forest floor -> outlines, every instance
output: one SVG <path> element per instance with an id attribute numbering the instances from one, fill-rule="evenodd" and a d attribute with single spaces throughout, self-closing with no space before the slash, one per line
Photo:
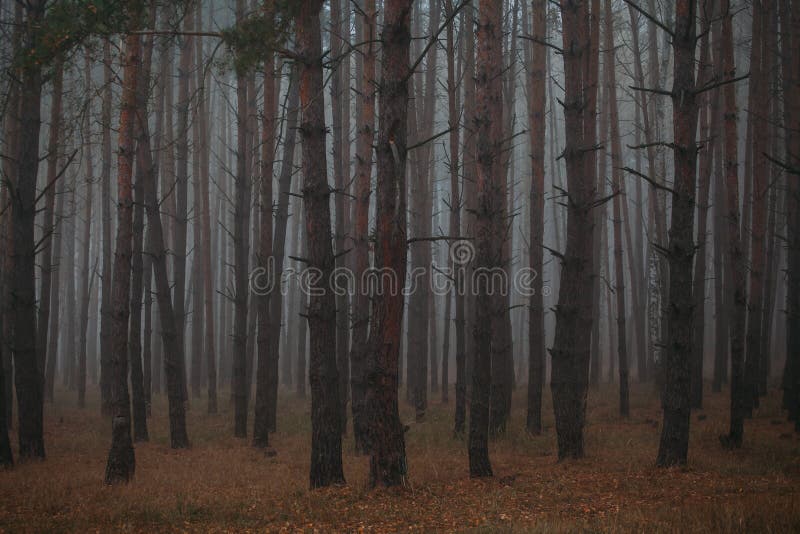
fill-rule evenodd
<path id="1" fill-rule="evenodd" d="M 309 404 L 284 391 L 280 398 L 278 432 L 270 439 L 276 455 L 270 457 L 233 436 L 232 406 L 222 401 L 220 415 L 206 416 L 204 400 L 193 400 L 188 422 L 192 449 L 176 451 L 169 448 L 165 397 L 157 395 L 149 425 L 151 441 L 136 445 L 136 476 L 131 485 L 110 488 L 102 484 L 111 425 L 99 415 L 97 400 L 85 411 L 76 410 L 74 393 L 58 391 L 56 404 L 45 406 L 46 461 L 26 463 L 0 473 L 0 531 L 319 531 L 393 531 L 406 530 L 495 532 L 650 531 L 679 532 L 697 531 L 782 532 L 800 531 L 800 439 L 779 409 L 779 395 L 773 393 L 745 426 L 744 448 L 733 452 L 722 450 L 717 437 L 727 430 L 727 394 L 706 395 L 706 409 L 692 414 L 689 466 L 681 469 L 654 468 L 660 430 L 660 408 L 652 387 L 633 387 L 631 418 L 622 421 L 616 413 L 616 388 L 608 386 L 590 391 L 585 460 L 558 463 L 549 391 L 545 394 L 545 432 L 538 438 L 524 433 L 524 388 L 517 389 L 509 432 L 489 446 L 495 477 L 484 480 L 469 479 L 465 441 L 452 439 L 452 402 L 444 406 L 433 393 L 426 422 L 412 423 L 406 435 L 410 485 L 404 488 L 371 491 L 367 488 L 368 460 L 354 454 L 350 434 L 343 441 L 346 486 L 309 491 L 308 474 L 310 449 Z M 403 403 L 403 420 L 413 421 L 412 411 Z"/>

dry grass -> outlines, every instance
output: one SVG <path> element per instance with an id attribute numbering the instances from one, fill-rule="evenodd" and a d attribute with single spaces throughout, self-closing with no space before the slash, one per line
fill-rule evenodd
<path id="1" fill-rule="evenodd" d="M 663 471 L 653 466 L 658 443 L 660 414 L 656 397 L 649 389 L 634 388 L 631 420 L 623 421 L 616 416 L 616 390 L 591 391 L 587 433 L 587 458 L 578 462 L 556 463 L 551 408 L 545 405 L 545 435 L 533 438 L 524 434 L 524 389 L 517 390 L 510 433 L 490 446 L 496 476 L 490 480 L 472 480 L 468 478 L 465 442 L 451 438 L 452 407 L 433 402 L 426 422 L 412 425 L 406 436 L 411 485 L 402 489 L 370 491 L 366 487 L 367 461 L 353 454 L 351 440 L 346 438 L 344 463 L 347 487 L 308 490 L 309 407 L 286 394 L 280 398 L 279 431 L 271 441 L 278 455 L 270 458 L 232 436 L 232 410 L 225 401 L 218 416 L 206 416 L 204 403 L 196 400 L 188 418 L 192 449 L 178 452 L 169 449 L 165 399 L 157 399 L 150 425 L 151 442 L 136 446 L 136 481 L 125 487 L 106 487 L 102 482 L 111 428 L 98 414 L 96 399 L 90 410 L 75 410 L 73 394 L 61 391 L 56 406 L 46 406 L 47 461 L 23 464 L 0 474 L 0 529 L 10 531 L 237 531 L 246 530 L 393 531 L 410 529 L 488 532 L 615 531 L 800 531 L 800 441 L 778 409 L 778 395 L 771 396 L 746 427 L 745 448 L 734 452 L 721 451 L 717 437 L 727 429 L 727 398 L 721 394 L 706 399 L 707 410 L 693 415 L 689 467 Z"/>

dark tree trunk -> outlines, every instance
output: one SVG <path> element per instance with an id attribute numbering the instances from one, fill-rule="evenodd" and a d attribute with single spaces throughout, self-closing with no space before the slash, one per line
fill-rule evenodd
<path id="1" fill-rule="evenodd" d="M 133 188 L 133 194 L 135 203 L 133 217 L 133 236 L 132 279 L 131 283 L 129 349 L 134 435 L 134 442 L 149 441 L 147 426 L 147 410 L 142 363 L 142 303 L 144 271 L 143 245 L 144 241 L 144 182 L 151 179 L 144 177 L 145 173 L 155 176 L 155 169 L 149 156 L 150 144 L 149 133 L 141 124 L 147 117 L 147 105 L 150 83 L 150 70 L 152 58 L 153 36 L 148 36 L 143 46 L 143 59 L 138 75 L 136 98 L 135 128 L 136 156 L 136 179 Z M 155 8 L 152 7 L 150 17 L 150 26 L 153 27 L 155 22 Z"/>
<path id="2" fill-rule="evenodd" d="M 395 288 L 382 287 L 382 292 L 373 296 L 368 349 L 368 366 L 367 411 L 371 424 L 368 440 L 370 451 L 370 485 L 392 486 L 405 484 L 407 471 L 404 429 L 399 417 L 398 402 L 398 369 L 403 319 L 404 296 L 400 290 L 404 286 L 407 256 L 406 185 L 407 131 L 409 62 L 411 0 L 386 0 L 384 7 L 384 16 L 381 81 L 378 87 L 380 106 L 378 140 L 375 150 L 377 162 L 375 269 L 390 269 Z"/>
<path id="3" fill-rule="evenodd" d="M 745 386 L 744 384 L 745 405 L 748 412 L 759 406 L 759 368 L 765 355 L 761 354 L 763 296 L 764 290 L 765 248 L 764 243 L 765 236 L 767 187 L 769 167 L 769 162 L 765 156 L 768 152 L 769 112 L 770 99 L 769 88 L 770 65 L 767 64 L 767 57 L 772 55 L 774 51 L 766 50 L 763 41 L 769 30 L 768 26 L 771 16 L 771 2 L 759 1 L 753 5 L 752 38 L 751 48 L 753 55 L 750 68 L 752 95 L 753 99 L 749 107 L 750 117 L 753 124 L 753 169 L 751 232 L 751 260 L 749 264 L 749 300 L 747 308 L 748 315 L 746 337 Z M 761 57 L 755 57 L 758 52 Z"/>
<path id="4" fill-rule="evenodd" d="M 206 72 L 204 69 L 198 77 L 200 108 L 199 122 L 200 136 L 200 181 L 199 185 L 201 198 L 201 235 L 203 243 L 201 247 L 203 281 L 204 333 L 206 356 L 208 403 L 207 413 L 212 414 L 217 414 L 217 373 L 214 314 L 214 293 L 212 263 L 212 249 L 210 198 L 210 166 L 209 162 L 210 146 L 210 125 L 209 98 L 206 93 Z M 198 28 L 202 28 L 202 6 L 197 8 Z M 197 45 L 198 51 L 198 60 L 202 60 L 202 40 L 198 39 Z M 219 237 L 214 241 L 221 250 Z M 194 304 L 199 307 L 199 302 Z"/>
<path id="5" fill-rule="evenodd" d="M 630 407 L 629 396 L 629 377 L 626 328 L 626 299 L 625 294 L 622 231 L 622 203 L 627 203 L 622 170 L 623 164 L 616 85 L 616 67 L 614 27 L 611 0 L 605 0 L 605 78 L 608 106 L 608 117 L 610 129 L 611 159 L 613 182 L 613 222 L 614 258 L 617 335 L 617 342 L 619 385 L 619 405 L 620 417 L 629 418 Z M 633 250 L 628 250 L 629 256 Z"/>
<path id="6" fill-rule="evenodd" d="M 369 215 L 373 153 L 372 146 L 375 134 L 375 93 L 374 89 L 377 47 L 373 42 L 377 36 L 377 12 L 374 0 L 365 0 L 361 7 L 363 15 L 359 22 L 361 33 L 359 40 L 366 42 L 360 64 L 361 75 L 358 79 L 358 108 L 355 174 L 354 255 L 355 276 L 357 285 L 353 299 L 352 318 L 352 340 L 350 360 L 351 368 L 351 405 L 356 453 L 365 454 L 369 451 L 367 439 L 368 433 L 368 421 L 366 409 L 367 367 L 367 357 L 366 346 L 369 322 L 370 304 L 366 286 L 363 282 L 364 274 L 369 267 Z"/>
<path id="7" fill-rule="evenodd" d="M 323 60 L 319 14 L 323 1 L 315 0 L 303 3 L 296 18 L 296 38 L 298 54 L 302 59 L 300 66 L 300 98 L 302 113 L 300 128 L 302 147 L 304 178 L 302 193 L 306 221 L 307 261 L 309 267 L 317 270 L 322 275 L 313 283 L 307 314 L 310 336 L 310 350 L 309 373 L 311 393 L 312 442 L 310 482 L 312 488 L 344 483 L 341 453 L 341 421 L 338 371 L 336 357 L 336 330 L 335 299 L 328 282 L 335 263 L 331 240 L 330 205 L 330 190 L 327 180 L 325 141 L 326 131 L 323 99 L 319 98 L 323 91 Z"/>
<path id="8" fill-rule="evenodd" d="M 280 318 L 273 316 L 270 304 L 280 291 L 280 287 L 271 284 L 279 283 L 280 278 L 275 278 L 275 263 L 273 237 L 273 174 L 276 143 L 277 119 L 277 111 L 276 68 L 274 56 L 269 54 L 264 64 L 263 137 L 261 143 L 260 192 L 260 238 L 258 260 L 258 265 L 263 271 L 264 280 L 269 284 L 266 288 L 259 288 L 254 296 L 257 300 L 258 326 L 258 365 L 256 381 L 256 394 L 253 430 L 253 446 L 265 449 L 269 444 L 271 396 L 273 383 L 277 392 L 278 374 L 278 362 L 277 353 L 272 353 L 270 346 L 274 337 L 276 342 L 281 328 L 272 328 L 275 320 L 280 326 Z M 269 18 L 274 16 L 272 2 L 267 1 L 264 7 Z"/>
<path id="9" fill-rule="evenodd" d="M 693 236 L 696 178 L 696 148 L 697 108 L 695 93 L 695 59 L 696 37 L 695 4 L 694 0 L 677 0 L 675 8 L 676 24 L 672 42 L 674 55 L 673 118 L 675 129 L 674 167 L 675 171 L 672 198 L 672 214 L 667 257 L 669 264 L 669 311 L 664 352 L 664 385 L 662 394 L 663 424 L 657 462 L 662 467 L 686 464 L 688 451 L 690 412 L 690 369 L 694 304 L 692 296 L 692 264 L 695 251 Z"/>
<path id="10" fill-rule="evenodd" d="M 716 139 L 710 136 L 711 114 L 707 92 L 698 97 L 698 106 L 700 110 L 700 137 L 705 143 L 699 158 L 699 196 L 697 204 L 698 221 L 697 228 L 697 249 L 694 267 L 693 284 L 694 312 L 693 335 L 691 362 L 691 409 L 701 409 L 703 405 L 703 378 L 706 288 L 707 226 L 711 169 L 713 150 Z M 704 32 L 702 36 L 698 80 L 700 84 L 709 83 L 712 73 L 709 55 L 709 46 L 710 12 L 708 17 L 704 17 Z"/>
<path id="11" fill-rule="evenodd" d="M 54 211 L 56 192 L 56 181 L 59 171 L 58 166 L 60 158 L 60 135 L 62 108 L 63 78 L 64 67 L 62 59 L 57 59 L 53 81 L 53 92 L 51 101 L 47 172 L 45 187 L 45 207 L 43 215 L 44 219 L 42 226 L 43 240 L 42 245 L 40 298 L 38 308 L 36 344 L 38 348 L 39 366 L 45 372 L 45 399 L 53 403 L 53 391 L 55 368 L 55 361 L 57 357 L 57 343 L 54 352 L 48 353 L 48 336 L 51 301 L 51 285 L 55 263 L 52 256 L 59 255 L 60 251 L 54 249 L 55 240 L 52 235 L 56 232 Z M 53 328 L 51 333 L 58 338 L 58 328 Z M 58 312 L 54 317 L 54 326 L 58 325 Z M 55 307 L 58 308 L 58 296 L 55 292 Z"/>
<path id="12" fill-rule="evenodd" d="M 727 293 L 732 293 L 732 305 L 729 310 L 730 318 L 731 378 L 731 398 L 730 429 L 728 435 L 720 438 L 725 447 L 737 448 L 741 446 L 743 434 L 743 422 L 745 406 L 744 375 L 743 377 L 745 323 L 746 315 L 745 261 L 741 243 L 738 183 L 738 145 L 736 96 L 734 84 L 730 83 L 723 87 L 725 107 L 724 120 L 725 155 L 725 168 L 727 199 L 727 216 L 728 266 L 730 266 L 730 278 L 726 277 Z M 728 0 L 721 0 L 722 28 L 721 46 L 723 75 L 731 79 L 735 77 L 735 69 L 733 47 L 732 11 Z"/>
<path id="13" fill-rule="evenodd" d="M 11 216 L 13 240 L 13 271 L 10 278 L 13 289 L 10 296 L 12 338 L 11 344 L 14 348 L 14 375 L 18 405 L 18 425 L 19 455 L 20 460 L 45 457 L 43 433 L 43 388 L 42 371 L 36 348 L 35 241 L 34 231 L 36 208 L 36 182 L 39 158 L 40 111 L 42 79 L 41 63 L 32 62 L 21 69 L 19 132 L 16 175 L 16 191 L 11 200 Z M 44 15 L 44 2 L 35 0 L 27 4 L 25 26 L 20 53 L 26 54 L 36 49 L 40 39 L 38 27 Z"/>
<path id="14" fill-rule="evenodd" d="M 248 295 L 249 291 L 248 276 L 250 209 L 250 199 L 251 195 L 250 178 L 247 174 L 248 142 L 248 132 L 247 77 L 245 72 L 237 72 L 237 114 L 238 142 L 236 156 L 234 234 L 234 305 L 235 309 L 233 343 L 233 385 L 235 436 L 241 438 L 247 437 L 248 394 L 247 379 Z M 244 0 L 237 0 L 237 20 L 241 21 L 244 16 Z"/>
<path id="15" fill-rule="evenodd" d="M 78 408 L 85 408 L 87 354 L 89 311 L 91 295 L 91 288 L 95 274 L 90 264 L 90 253 L 94 175 L 92 151 L 89 142 L 91 138 L 91 128 L 89 119 L 92 109 L 91 100 L 87 99 L 87 108 L 83 124 L 83 136 L 86 143 L 85 149 L 86 181 L 86 189 L 82 259 L 81 285 L 82 289 L 79 334 L 77 385 L 78 395 Z M 91 94 L 91 56 L 87 53 L 85 57 L 85 72 L 86 94 Z"/>
<path id="16" fill-rule="evenodd" d="M 469 455 L 470 477 L 492 476 L 488 447 L 493 344 L 500 342 L 498 329 L 507 297 L 506 293 L 491 286 L 494 270 L 502 267 L 504 225 L 505 203 L 503 182 L 506 177 L 502 165 L 503 112 L 502 103 L 502 3 L 481 2 L 477 35 L 476 83 L 477 184 L 478 201 L 475 216 L 475 275 L 474 280 L 476 295 L 474 341 L 474 363 L 469 425 Z"/>
<path id="17" fill-rule="evenodd" d="M 276 284 L 282 279 L 288 220 L 289 198 L 294 170 L 295 153 L 299 108 L 299 70 L 293 67 L 291 76 L 288 97 L 286 101 L 286 127 L 283 152 L 278 186 L 279 188 L 275 218 L 275 229 L 272 247 L 274 261 L 273 278 Z M 270 297 L 270 314 L 269 353 L 268 360 L 273 368 L 270 375 L 268 409 L 268 425 L 271 432 L 276 431 L 278 382 L 278 367 L 281 346 L 279 338 L 282 323 L 283 291 L 273 291 Z M 288 366 L 292 366 L 289 355 L 288 344 L 284 342 L 285 358 Z M 305 381 L 305 373 L 298 376 L 298 380 Z"/>
<path id="18" fill-rule="evenodd" d="M 345 95 L 349 95 L 349 55 L 344 55 L 344 61 L 337 62 L 330 82 L 330 99 L 332 110 L 332 137 L 334 184 L 337 192 L 334 197 L 335 217 L 334 236 L 337 268 L 343 268 L 347 257 L 343 255 L 345 249 L 346 215 L 345 200 L 347 175 L 349 175 L 349 131 L 344 128 L 344 115 L 349 116 L 349 109 L 344 109 Z M 339 374 L 340 415 L 342 434 L 346 433 L 347 411 L 347 395 L 349 383 L 349 337 L 347 299 L 347 292 L 341 292 L 336 297 L 336 357 Z M 331 54 L 335 57 L 340 57 L 343 49 L 343 35 L 349 35 L 349 25 L 346 34 L 343 33 L 342 18 L 349 8 L 350 0 L 332 0 L 330 8 L 330 36 Z"/>
<path id="19" fill-rule="evenodd" d="M 188 208 L 189 109 L 191 102 L 189 84 L 193 58 L 193 38 L 185 35 L 180 37 L 180 56 L 178 70 L 178 93 L 176 105 L 177 117 L 175 147 L 175 160 L 176 166 L 174 198 L 176 208 L 172 236 L 172 244 L 171 251 L 173 259 L 174 278 L 173 293 L 173 307 L 177 329 L 178 343 L 185 348 L 185 335 L 186 313 L 185 309 Z M 184 400 L 188 400 L 186 381 L 186 357 L 182 356 L 180 363 Z M 194 31 L 194 19 L 189 13 L 184 20 L 184 30 L 188 32 Z"/>
<path id="20" fill-rule="evenodd" d="M 570 0 L 562 3 L 565 88 L 564 108 L 566 143 L 564 152 L 567 170 L 567 188 L 568 194 L 566 251 L 562 259 L 562 265 L 558 304 L 555 311 L 556 321 L 554 344 L 551 351 L 552 363 L 551 385 L 558 443 L 558 459 L 581 458 L 584 454 L 583 432 L 585 416 L 592 323 L 592 292 L 593 284 L 592 267 L 595 185 L 591 179 L 584 176 L 586 151 L 591 149 L 584 137 L 583 120 L 595 121 L 595 116 L 584 117 L 584 91 L 592 89 L 585 86 L 582 67 L 590 52 L 583 40 L 587 32 L 587 16 L 585 4 Z"/>
<path id="21" fill-rule="evenodd" d="M 112 422 L 112 441 L 107 463 L 105 477 L 106 484 L 126 483 L 133 477 L 135 469 L 134 449 L 131 437 L 130 400 L 128 390 L 128 323 L 130 312 L 131 286 L 131 262 L 133 251 L 133 168 L 135 148 L 135 128 L 137 105 L 137 87 L 141 46 L 140 35 L 131 34 L 125 38 L 125 59 L 122 86 L 123 90 L 119 126 L 119 158 L 117 178 L 118 186 L 117 217 L 118 217 L 112 293 L 112 314 L 111 325 L 112 347 L 112 372 L 111 376 L 113 417 Z"/>
<path id="22" fill-rule="evenodd" d="M 465 49 L 464 82 L 464 123 L 465 127 L 463 153 L 463 201 L 465 213 L 469 215 L 462 224 L 462 235 L 474 236 L 474 221 L 470 211 L 475 209 L 476 180 L 475 133 L 473 128 L 475 112 L 475 46 L 474 17 L 472 8 L 468 7 L 462 15 L 466 20 L 463 40 Z M 467 385 L 471 376 L 470 371 L 474 337 L 466 333 L 472 331 L 474 316 L 474 298 L 471 278 L 472 272 L 471 258 L 463 258 L 467 261 L 459 261 L 458 276 L 462 276 L 462 281 L 465 285 L 464 310 L 464 328 L 462 337 L 464 341 L 464 350 L 460 359 L 458 349 L 456 353 L 456 377 L 455 392 L 456 398 L 454 418 L 454 435 L 459 436 L 464 434 L 466 421 Z M 450 251 L 455 263 L 459 257 L 454 255 L 456 251 Z"/>
<path id="23" fill-rule="evenodd" d="M 102 133 L 101 160 L 101 217 L 103 222 L 102 233 L 102 291 L 100 329 L 100 369 L 101 413 L 105 415 L 111 415 L 111 389 L 110 385 L 111 353 L 110 321 L 112 274 L 112 257 L 111 234 L 112 230 L 111 199 L 111 116 L 113 71 L 112 73 L 110 42 L 105 39 L 103 47 L 104 79 L 101 115 Z"/>
<path id="24" fill-rule="evenodd" d="M 544 218 L 545 134 L 546 130 L 545 111 L 546 48 L 536 43 L 530 43 L 531 67 L 528 80 L 528 104 L 531 162 L 529 267 L 533 270 L 534 282 L 533 293 L 530 298 L 529 321 L 529 339 L 528 386 L 526 430 L 535 436 L 542 433 L 542 394 L 544 381 L 545 353 L 543 282 Z M 547 4 L 545 0 L 531 0 L 532 24 L 532 35 L 538 39 L 546 39 Z"/>

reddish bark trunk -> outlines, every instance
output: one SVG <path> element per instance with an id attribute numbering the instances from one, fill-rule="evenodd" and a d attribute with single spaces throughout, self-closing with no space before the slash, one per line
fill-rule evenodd
<path id="1" fill-rule="evenodd" d="M 130 401 L 128 390 L 128 322 L 130 313 L 131 277 L 131 261 L 133 250 L 133 168 L 135 148 L 134 128 L 136 120 L 136 105 L 138 66 L 140 60 L 141 40 L 140 36 L 132 34 L 125 38 L 125 60 L 122 86 L 123 90 L 119 126 L 119 154 L 117 178 L 118 191 L 117 200 L 117 228 L 112 293 L 112 314 L 111 325 L 112 347 L 112 372 L 111 376 L 113 417 L 112 422 L 112 441 L 107 463 L 105 477 L 106 484 L 126 483 L 134 476 L 135 460 L 131 434 Z"/>
<path id="2" fill-rule="evenodd" d="M 407 471 L 404 432 L 398 409 L 398 370 L 404 301 L 402 290 L 405 281 L 407 254 L 406 201 L 406 183 L 407 133 L 409 60 L 411 0 L 387 0 L 384 5 L 383 48 L 381 80 L 379 87 L 379 101 L 380 107 L 378 141 L 375 149 L 377 162 L 375 269 L 389 269 L 395 283 L 393 288 L 382 287 L 382 292 L 373 296 L 368 348 L 369 374 L 367 394 L 367 410 L 371 424 L 368 441 L 370 448 L 370 485 L 392 486 L 405 483 Z"/>
<path id="3" fill-rule="evenodd" d="M 328 283 L 335 264 L 331 241 L 330 192 L 327 180 L 325 141 L 326 133 L 323 94 L 323 61 L 319 15 L 323 0 L 316 0 L 303 3 L 296 18 L 296 38 L 298 55 L 303 58 L 300 68 L 301 133 L 304 176 L 303 191 L 308 267 L 317 270 L 322 275 L 313 283 L 307 314 L 310 337 L 309 377 L 311 393 L 312 442 L 310 482 L 312 488 L 344 483 L 341 454 L 341 428 L 339 384 L 336 356 L 336 331 L 335 298 Z"/>

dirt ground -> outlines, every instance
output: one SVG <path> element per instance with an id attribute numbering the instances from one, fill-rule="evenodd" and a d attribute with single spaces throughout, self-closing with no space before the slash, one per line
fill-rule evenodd
<path id="1" fill-rule="evenodd" d="M 466 442 L 452 437 L 453 401 L 445 406 L 434 393 L 426 421 L 414 424 L 412 412 L 403 405 L 403 416 L 411 427 L 406 434 L 410 484 L 404 488 L 372 491 L 366 487 L 368 459 L 354 454 L 351 434 L 344 438 L 346 486 L 309 491 L 308 474 L 310 447 L 309 404 L 284 391 L 280 398 L 278 430 L 271 439 L 275 457 L 252 448 L 249 441 L 234 439 L 232 407 L 223 400 L 220 415 L 207 416 L 203 399 L 193 399 L 188 424 L 192 449 L 177 451 L 169 449 L 165 398 L 157 395 L 149 425 L 151 442 L 136 445 L 136 479 L 126 487 L 108 487 L 102 484 L 111 425 L 100 416 L 96 396 L 86 411 L 77 410 L 74 392 L 58 391 L 55 405 L 45 406 L 47 461 L 22 464 L 0 474 L 0 529 L 4 531 L 310 531 L 469 531 L 492 532 L 653 531 L 676 532 L 698 531 L 783 532 L 800 531 L 800 439 L 779 409 L 780 394 L 773 392 L 745 425 L 744 448 L 732 452 L 722 450 L 717 437 L 728 429 L 727 393 L 706 396 L 706 409 L 692 414 L 690 460 L 687 468 L 665 470 L 654 468 L 661 418 L 657 397 L 651 386 L 633 387 L 631 418 L 623 421 L 617 416 L 615 387 L 609 386 L 590 391 L 585 460 L 558 463 L 549 392 L 545 390 L 545 432 L 538 438 L 524 433 L 525 388 L 517 388 L 509 433 L 491 444 L 490 453 L 496 477 L 486 480 L 469 479 Z"/>

